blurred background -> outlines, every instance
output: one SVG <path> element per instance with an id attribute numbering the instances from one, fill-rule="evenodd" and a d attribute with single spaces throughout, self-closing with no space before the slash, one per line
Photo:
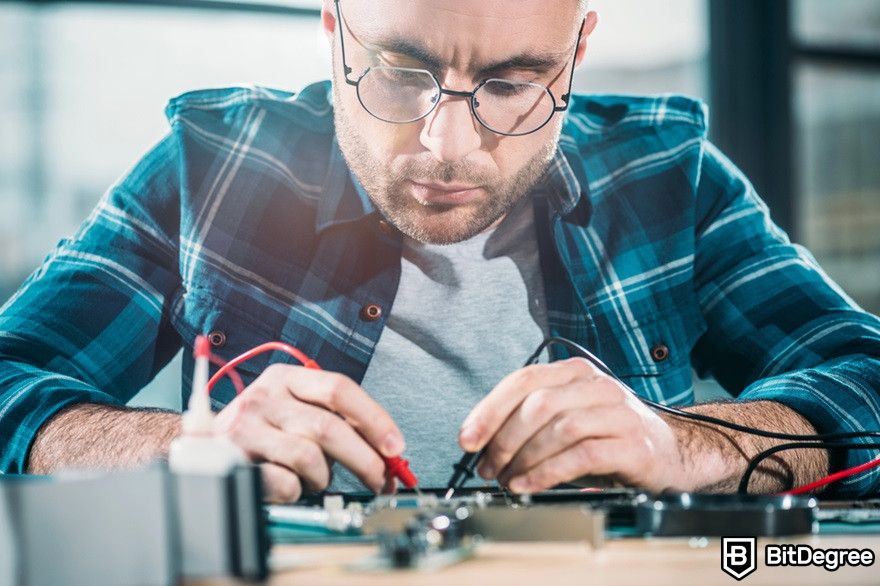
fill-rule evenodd
<path id="1" fill-rule="evenodd" d="M 696 96 L 711 105 L 711 138 L 747 172 L 770 207 L 775 220 L 797 241 L 809 247 L 829 274 L 866 309 L 880 313 L 880 0 L 664 0 L 592 0 L 601 22 L 592 39 L 584 66 L 575 73 L 576 92 L 650 93 L 675 92 Z M 308 83 L 328 77 L 329 60 L 326 42 L 319 30 L 319 0 L 263 1 L 31 1 L 0 2 L 0 302 L 8 297 L 60 238 L 72 233 L 108 187 L 168 130 L 162 109 L 169 98 L 190 89 L 254 83 L 296 91 Z M 176 360 L 135 402 L 179 406 L 179 364 Z"/>

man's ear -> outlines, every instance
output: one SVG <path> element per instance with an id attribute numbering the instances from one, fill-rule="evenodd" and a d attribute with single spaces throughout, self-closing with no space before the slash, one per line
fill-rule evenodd
<path id="1" fill-rule="evenodd" d="M 584 57 L 587 46 L 588 38 L 594 31 L 598 23 L 598 15 L 594 10 L 587 13 L 582 25 L 580 42 L 577 50 L 575 60 L 576 66 L 580 65 Z"/>
<path id="2" fill-rule="evenodd" d="M 321 18 L 322 28 L 332 47 L 332 45 L 337 24 L 335 4 L 335 0 L 323 0 L 321 14 Z"/>

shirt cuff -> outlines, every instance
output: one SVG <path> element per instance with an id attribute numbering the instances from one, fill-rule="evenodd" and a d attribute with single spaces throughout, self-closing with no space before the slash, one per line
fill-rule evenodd
<path id="1" fill-rule="evenodd" d="M 20 363 L 2 362 L 0 366 L 0 447 L 0 473 L 21 474 L 26 472 L 30 448 L 39 430 L 47 421 L 64 408 L 77 403 L 94 403 L 121 406 L 120 402 L 109 394 L 100 391 L 75 378 L 38 369 L 32 366 Z"/>
<path id="2" fill-rule="evenodd" d="M 751 385 L 740 394 L 738 399 L 753 401 L 763 400 L 777 402 L 789 407 L 803 416 L 814 426 L 819 434 L 873 431 L 880 431 L 880 399 L 878 395 L 880 372 L 880 360 L 864 357 L 851 357 L 821 366 L 763 379 Z M 828 494 L 844 497 L 854 497 L 876 492 L 880 483 L 880 467 L 875 467 L 829 485 Z M 863 464 L 880 456 L 880 450 L 872 448 L 830 452 L 832 472 Z M 880 437 L 843 440 L 858 443 L 880 443 Z"/>

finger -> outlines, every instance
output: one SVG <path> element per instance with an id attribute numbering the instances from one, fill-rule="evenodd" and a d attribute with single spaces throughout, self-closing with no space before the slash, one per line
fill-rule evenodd
<path id="1" fill-rule="evenodd" d="M 519 369 L 506 377 L 483 399 L 477 405 L 465 419 L 459 437 L 459 443 L 465 451 L 474 452 L 480 450 L 495 434 L 505 421 L 529 393 L 539 388 L 556 386 L 566 384 L 579 377 L 590 380 L 601 374 L 590 362 L 581 358 L 572 358 L 547 364 L 536 364 Z"/>
<path id="2" fill-rule="evenodd" d="M 389 414 L 356 383 L 344 375 L 289 365 L 273 365 L 266 369 L 263 374 L 270 381 L 282 383 L 296 398 L 339 414 L 380 453 L 387 457 L 399 456 L 405 449 L 404 437 Z"/>
<path id="3" fill-rule="evenodd" d="M 622 392 L 615 381 L 606 377 L 589 380 L 579 379 L 565 385 L 543 388 L 530 393 L 507 419 L 486 446 L 486 450 L 480 464 L 479 471 L 484 478 L 490 479 L 509 464 L 511 460 L 530 439 L 559 414 L 568 411 L 609 402 L 614 400 L 614 394 Z M 567 446 L 569 442 L 559 448 Z"/>
<path id="4" fill-rule="evenodd" d="M 553 456 L 588 438 L 619 437 L 629 435 L 634 426 L 630 422 L 629 413 L 616 406 L 601 406 L 569 410 L 557 415 L 530 438 L 516 453 L 498 476 L 499 481 L 504 483 L 516 476 L 522 475 Z"/>
<path id="5" fill-rule="evenodd" d="M 299 479 L 296 474 L 281 466 L 271 463 L 262 463 L 260 467 L 263 485 L 264 496 L 267 501 L 275 503 L 288 503 L 297 501 L 302 493 L 302 487 Z"/>
<path id="6" fill-rule="evenodd" d="M 617 473 L 624 463 L 629 445 L 627 439 L 617 438 L 606 438 L 594 439 L 590 438 L 581 441 L 567 449 L 545 460 L 524 474 L 511 478 L 509 486 L 511 491 L 519 493 L 533 493 L 549 489 L 561 483 L 570 481 L 586 475 L 604 476 Z"/>
<path id="7" fill-rule="evenodd" d="M 295 402 L 285 402 L 272 408 L 267 403 L 264 415 L 269 422 L 288 432 L 307 437 L 318 445 L 328 456 L 353 472 L 367 487 L 375 492 L 381 491 L 385 483 L 385 463 L 379 455 L 349 423 L 334 413 L 307 403 Z"/>
<path id="8" fill-rule="evenodd" d="M 281 466 L 299 475 L 301 481 L 314 491 L 327 489 L 332 478 L 332 463 L 316 443 L 303 435 L 285 430 L 265 417 L 261 403 L 252 401 L 252 396 L 240 395 L 217 416 L 218 424 L 225 417 L 229 418 L 233 425 L 222 425 L 224 435 L 241 448 L 249 459 L 259 462 L 270 462 Z"/>
<path id="9" fill-rule="evenodd" d="M 248 444 L 249 451 L 256 455 L 256 460 L 261 460 L 282 466 L 297 475 L 308 488 L 314 491 L 325 490 L 330 484 L 330 469 L 324 456 L 324 452 L 318 444 L 308 438 L 279 430 L 267 425 L 265 430 L 261 430 Z"/>
<path id="10" fill-rule="evenodd" d="M 380 494 L 394 494 L 397 490 L 397 480 L 394 476 L 386 475 L 385 485 L 383 487 Z"/>

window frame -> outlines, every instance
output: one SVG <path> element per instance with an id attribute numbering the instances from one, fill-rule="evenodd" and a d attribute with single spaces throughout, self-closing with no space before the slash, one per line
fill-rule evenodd
<path id="1" fill-rule="evenodd" d="M 880 50 L 842 43 L 835 44 L 800 40 L 794 35 L 793 4 L 791 0 L 736 0 L 708 0 L 710 35 L 709 57 L 710 97 L 713 108 L 710 137 L 748 176 L 771 210 L 775 221 L 796 241 L 801 233 L 798 223 L 799 193 L 797 181 L 794 116 L 795 71 L 800 65 L 829 64 L 848 69 L 880 70 Z"/>

